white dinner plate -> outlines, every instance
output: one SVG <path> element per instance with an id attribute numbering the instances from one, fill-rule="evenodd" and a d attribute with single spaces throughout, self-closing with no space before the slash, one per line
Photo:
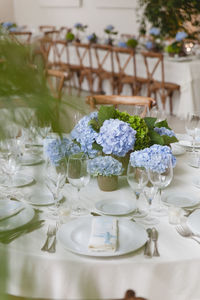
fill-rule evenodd
<path id="1" fill-rule="evenodd" d="M 92 216 L 87 218 L 82 218 L 74 219 L 65 224 L 62 225 L 58 231 L 57 235 L 60 242 L 64 248 L 74 253 L 88 256 L 103 257 L 112 257 L 126 254 L 134 251 L 138 249 L 143 246 L 146 242 L 148 237 L 146 232 L 144 228 L 133 222 L 129 220 L 120 219 L 118 222 L 118 246 L 116 252 L 95 252 L 91 251 L 88 247 L 91 232 Z"/>
<path id="2" fill-rule="evenodd" d="M 177 191 L 165 193 L 162 196 L 162 201 L 167 205 L 172 205 L 183 208 L 195 206 L 200 203 L 200 197 L 193 193 L 194 192 L 189 192 L 178 190 Z"/>
<path id="3" fill-rule="evenodd" d="M 199 234 L 200 234 L 200 209 L 197 209 L 189 215 L 187 219 L 187 223 L 188 225 L 194 233 Z"/>
<path id="4" fill-rule="evenodd" d="M 22 156 L 22 157 L 20 161 L 20 164 L 23 166 L 29 166 L 39 164 L 43 162 L 44 161 L 43 158 L 37 155 L 26 155 Z"/>
<path id="5" fill-rule="evenodd" d="M 4 220 L 0 221 L 0 232 L 2 231 L 6 231 L 15 229 L 24 225 L 30 222 L 33 218 L 35 213 L 33 208 L 27 205 L 25 205 L 24 209 L 19 212 L 19 213 L 14 215 L 11 217 Z"/>
<path id="6" fill-rule="evenodd" d="M 126 199 L 104 199 L 95 203 L 95 206 L 97 210 L 101 213 L 108 215 L 124 215 L 129 213 L 135 210 L 136 208 L 136 204 L 134 200 Z"/>
<path id="7" fill-rule="evenodd" d="M 26 202 L 27 202 L 32 205 L 43 206 L 50 205 L 54 204 L 54 199 L 52 194 L 46 190 L 34 188 L 32 189 L 33 193 L 33 194 L 25 198 Z M 63 195 L 60 195 L 59 200 L 57 201 L 61 201 L 63 199 Z"/>
<path id="8" fill-rule="evenodd" d="M 22 173 L 18 173 L 11 178 L 10 178 L 7 176 L 1 176 L 0 179 L 0 185 L 7 187 L 21 187 L 29 184 L 33 182 L 34 180 L 35 179 L 31 176 Z"/>
<path id="9" fill-rule="evenodd" d="M 6 199 L 1 199 L 0 202 L 0 220 L 2 220 L 9 217 L 13 216 L 13 215 L 18 213 L 24 208 L 24 204 L 22 202 Z"/>

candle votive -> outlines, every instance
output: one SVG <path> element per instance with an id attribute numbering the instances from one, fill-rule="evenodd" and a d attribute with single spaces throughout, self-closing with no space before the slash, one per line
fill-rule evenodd
<path id="1" fill-rule="evenodd" d="M 174 206 L 170 206 L 168 209 L 168 213 L 169 221 L 170 224 L 175 225 L 179 224 L 183 215 L 183 211 L 182 208 Z"/>

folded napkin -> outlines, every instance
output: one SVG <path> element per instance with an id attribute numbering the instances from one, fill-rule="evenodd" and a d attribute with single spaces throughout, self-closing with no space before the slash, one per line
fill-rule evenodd
<path id="1" fill-rule="evenodd" d="M 90 250 L 95 251 L 112 251 L 112 252 L 116 251 L 117 245 L 117 221 L 115 218 L 109 217 L 99 216 L 97 216 L 92 218 L 92 228 L 88 247 L 89 247 Z"/>

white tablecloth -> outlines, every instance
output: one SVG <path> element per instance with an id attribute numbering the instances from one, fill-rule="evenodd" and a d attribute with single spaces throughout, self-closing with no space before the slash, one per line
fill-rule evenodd
<path id="1" fill-rule="evenodd" d="M 126 289 L 132 288 L 140 295 L 150 300 L 200 300 L 200 294 L 199 276 L 200 272 L 200 245 L 193 240 L 184 238 L 178 235 L 173 225 L 170 225 L 167 217 L 162 217 L 157 227 L 159 232 L 159 239 L 158 244 L 161 257 L 146 258 L 143 253 L 144 249 L 142 248 L 132 253 L 120 257 L 106 258 L 96 258 L 80 256 L 72 253 L 64 249 L 58 240 L 57 245 L 57 249 L 55 254 L 46 253 L 40 250 L 44 242 L 47 229 L 47 225 L 38 230 L 20 237 L 8 245 L 0 244 L 0 257 L 6 255 L 5 260 L 8 270 L 8 277 L 6 288 L 6 292 L 19 296 L 39 298 L 68 299 L 95 299 L 118 298 L 122 297 Z M 173 181 L 167 190 L 181 189 L 181 191 L 193 191 L 199 197 L 199 190 L 192 185 L 192 181 L 193 175 L 199 174 L 199 170 L 188 166 L 186 162 L 186 155 L 179 157 L 177 165 L 174 171 L 174 177 Z M 123 197 L 130 196 L 131 191 L 124 177 L 120 181 L 120 188 L 114 192 L 103 192 L 98 189 L 95 179 L 91 181 L 88 186 L 84 188 L 82 196 L 90 206 L 91 210 L 96 199 L 107 197 L 120 197 L 123 202 Z M 27 173 L 34 175 L 39 182 L 43 175 L 42 169 L 44 165 L 29 167 L 24 167 Z M 68 185 L 66 185 L 64 195 L 69 200 L 73 196 L 74 190 Z M 35 187 L 26 187 L 19 189 L 28 192 Z"/>

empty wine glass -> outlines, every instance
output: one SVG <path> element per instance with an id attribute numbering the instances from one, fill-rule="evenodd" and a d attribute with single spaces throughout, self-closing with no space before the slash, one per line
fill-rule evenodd
<path id="1" fill-rule="evenodd" d="M 166 166 L 165 171 L 160 173 L 155 171 L 150 170 L 148 171 L 149 177 L 149 179 L 153 186 L 158 189 L 158 198 L 159 204 L 157 208 L 154 208 L 154 212 L 158 215 L 162 216 L 167 214 L 167 210 L 163 207 L 161 201 L 161 197 L 162 189 L 166 188 L 171 182 L 173 177 L 172 156 L 171 158 L 171 155 L 168 155 L 165 160 L 165 164 Z M 161 162 L 161 157 L 160 160 Z"/>
<path id="2" fill-rule="evenodd" d="M 90 180 L 90 175 L 87 170 L 87 163 L 88 159 L 83 153 L 80 153 L 69 156 L 68 160 L 67 169 L 67 177 L 69 182 L 72 186 L 76 187 L 78 196 L 75 204 L 73 205 L 72 210 L 72 214 L 77 215 L 83 215 L 88 213 L 88 211 L 84 206 L 81 201 L 80 196 L 80 190 L 88 184 Z"/>
<path id="3" fill-rule="evenodd" d="M 155 215 L 153 213 L 153 209 L 152 204 L 157 193 L 157 188 L 153 186 L 146 186 L 143 191 L 143 193 L 148 204 L 148 224 L 154 225 L 159 223 L 159 220 L 155 218 Z"/>
<path id="4" fill-rule="evenodd" d="M 186 133 L 192 137 L 192 151 L 194 154 L 195 150 L 196 140 L 199 135 L 200 137 L 200 112 L 198 111 L 194 113 L 188 113 L 187 116 L 185 124 Z"/>
<path id="5" fill-rule="evenodd" d="M 146 185 L 147 185 L 148 181 L 148 173 L 145 168 L 135 167 L 132 166 L 130 162 L 129 161 L 127 172 L 127 180 L 130 186 L 134 192 L 136 197 L 136 200 L 139 200 L 140 195 Z M 141 213 L 139 209 L 138 202 L 139 201 L 136 201 L 137 211 L 139 214 Z"/>
<path id="6" fill-rule="evenodd" d="M 59 213 L 58 209 L 59 205 L 59 201 L 62 197 L 61 196 L 61 191 L 65 184 L 66 180 L 67 170 L 67 166 L 66 161 L 67 160 L 63 159 L 57 164 L 52 164 L 50 160 L 48 159 L 46 160 L 45 169 L 45 183 L 52 195 L 54 200 L 54 207 L 50 216 L 56 219 L 59 219 Z"/>

